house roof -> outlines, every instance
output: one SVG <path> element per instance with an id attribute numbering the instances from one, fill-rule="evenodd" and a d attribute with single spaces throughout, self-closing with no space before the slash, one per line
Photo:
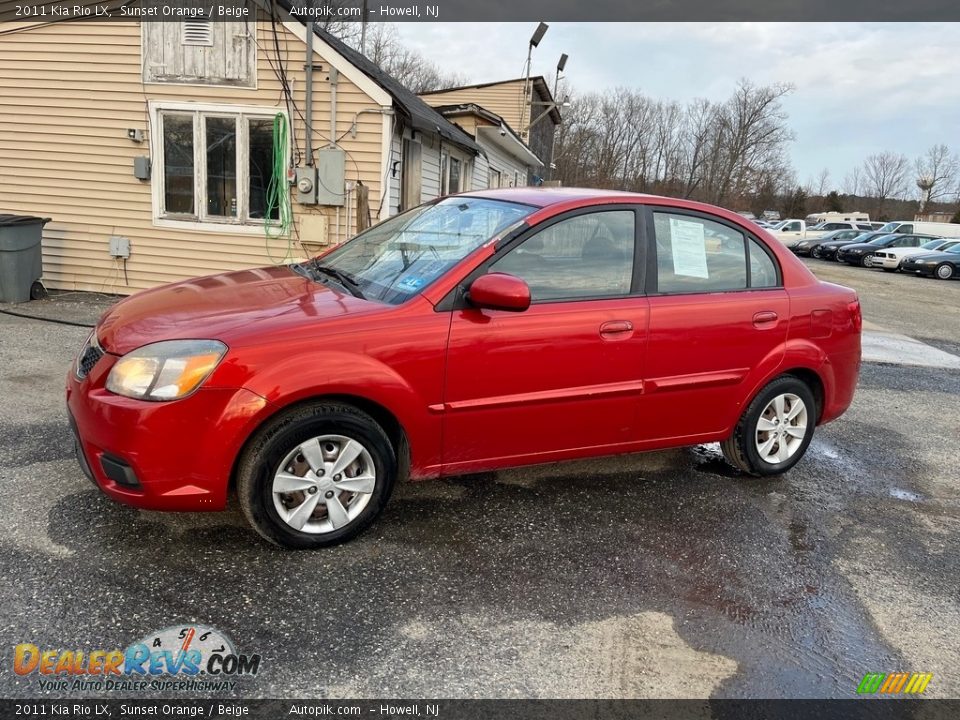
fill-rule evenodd
<path id="1" fill-rule="evenodd" d="M 522 77 L 506 80 L 460 86 L 431 91 L 424 92 L 420 95 L 437 95 L 445 93 L 467 90 L 488 88 L 500 85 L 504 85 L 521 82 L 525 82 L 527 79 Z M 530 77 L 530 81 L 546 103 L 556 103 L 544 77 L 539 75 Z M 556 124 L 560 124 L 562 117 L 556 104 L 550 111 L 550 115 Z"/>
<path id="2" fill-rule="evenodd" d="M 477 127 L 478 137 L 481 131 L 489 131 L 484 133 L 486 140 L 529 165 L 533 167 L 543 167 L 544 163 L 529 147 L 503 118 L 497 114 L 475 103 L 462 103 L 434 107 L 437 111 L 445 117 L 452 118 L 465 115 L 474 115 L 492 123 L 493 127 Z"/>
<path id="3" fill-rule="evenodd" d="M 397 109 L 411 127 L 418 130 L 439 134 L 443 138 L 475 153 L 481 153 L 479 145 L 464 131 L 446 119 L 411 91 L 373 62 L 338 38 L 323 30 L 319 25 L 314 25 L 315 34 L 362 72 L 391 96 Z M 278 0 L 278 5 L 290 13 L 293 3 L 289 0 Z M 306 23 L 295 16 L 290 16 L 298 22 Z"/>

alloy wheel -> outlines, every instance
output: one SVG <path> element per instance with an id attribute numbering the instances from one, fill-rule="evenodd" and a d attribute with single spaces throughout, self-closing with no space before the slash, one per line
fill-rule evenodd
<path id="1" fill-rule="evenodd" d="M 800 397 L 792 393 L 785 393 L 775 396 L 765 407 L 757 422 L 755 437 L 756 448 L 761 460 L 771 464 L 779 464 L 787 461 L 801 448 L 807 431 L 808 415 L 806 405 Z"/>
<path id="2" fill-rule="evenodd" d="M 949 264 L 941 264 L 936 270 L 937 277 L 940 279 L 947 280 L 953 276 L 954 272 L 953 266 Z"/>
<path id="3" fill-rule="evenodd" d="M 274 506 L 281 519 L 292 528 L 302 532 L 316 534 L 328 533 L 341 529 L 357 518 L 369 502 L 377 483 L 376 469 L 370 451 L 357 440 L 342 435 L 323 435 L 307 440 L 293 449 L 281 463 L 273 478 L 272 491 Z"/>
<path id="4" fill-rule="evenodd" d="M 862 261 L 863 267 L 872 268 L 874 264 L 874 255 L 868 254 L 863 257 Z"/>

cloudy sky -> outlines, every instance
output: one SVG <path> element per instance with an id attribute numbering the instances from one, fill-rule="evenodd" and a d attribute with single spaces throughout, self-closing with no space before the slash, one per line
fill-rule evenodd
<path id="1" fill-rule="evenodd" d="M 552 79 L 561 52 L 570 55 L 565 74 L 572 87 L 581 91 L 631 85 L 653 96 L 686 101 L 700 96 L 717 100 L 728 97 L 740 77 L 760 83 L 789 82 L 797 88 L 785 103 L 796 138 L 791 152 L 800 182 L 806 182 L 829 167 L 832 185 L 840 186 L 845 174 L 871 153 L 892 149 L 914 157 L 936 142 L 960 148 L 960 24 L 746 23 L 695 24 L 623 23 L 551 23 L 551 27 L 534 53 L 533 72 Z M 441 66 L 466 75 L 474 83 L 522 76 L 527 42 L 537 23 L 458 24 L 454 23 L 401 23 L 398 28 L 404 42 Z"/>

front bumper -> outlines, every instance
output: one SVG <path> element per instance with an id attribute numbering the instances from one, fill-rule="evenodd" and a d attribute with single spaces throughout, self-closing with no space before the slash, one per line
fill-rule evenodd
<path id="1" fill-rule="evenodd" d="M 857 265 L 861 264 L 861 262 L 866 253 L 857 254 L 840 251 L 837 251 L 836 256 L 837 261 Z"/>
<path id="2" fill-rule="evenodd" d="M 920 275 L 931 276 L 935 273 L 936 265 L 924 265 L 904 262 L 899 266 L 902 273 L 912 273 Z"/>
<path id="3" fill-rule="evenodd" d="M 85 379 L 79 380 L 71 370 L 67 380 L 67 406 L 81 468 L 99 489 L 114 500 L 140 508 L 155 510 L 210 511 L 224 509 L 234 461 L 267 406 L 265 399 L 245 389 L 219 388 L 202 388 L 187 398 L 170 402 L 147 402 L 115 395 L 104 388 L 106 377 L 116 358 L 106 354 Z"/>

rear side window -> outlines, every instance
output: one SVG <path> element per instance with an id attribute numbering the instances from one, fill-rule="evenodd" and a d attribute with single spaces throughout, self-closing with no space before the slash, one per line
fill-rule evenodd
<path id="1" fill-rule="evenodd" d="M 752 288 L 774 287 L 778 285 L 778 274 L 774 260 L 760 244 L 732 227 L 700 217 L 654 211 L 657 271 L 657 291 L 663 294 L 731 291 Z"/>

